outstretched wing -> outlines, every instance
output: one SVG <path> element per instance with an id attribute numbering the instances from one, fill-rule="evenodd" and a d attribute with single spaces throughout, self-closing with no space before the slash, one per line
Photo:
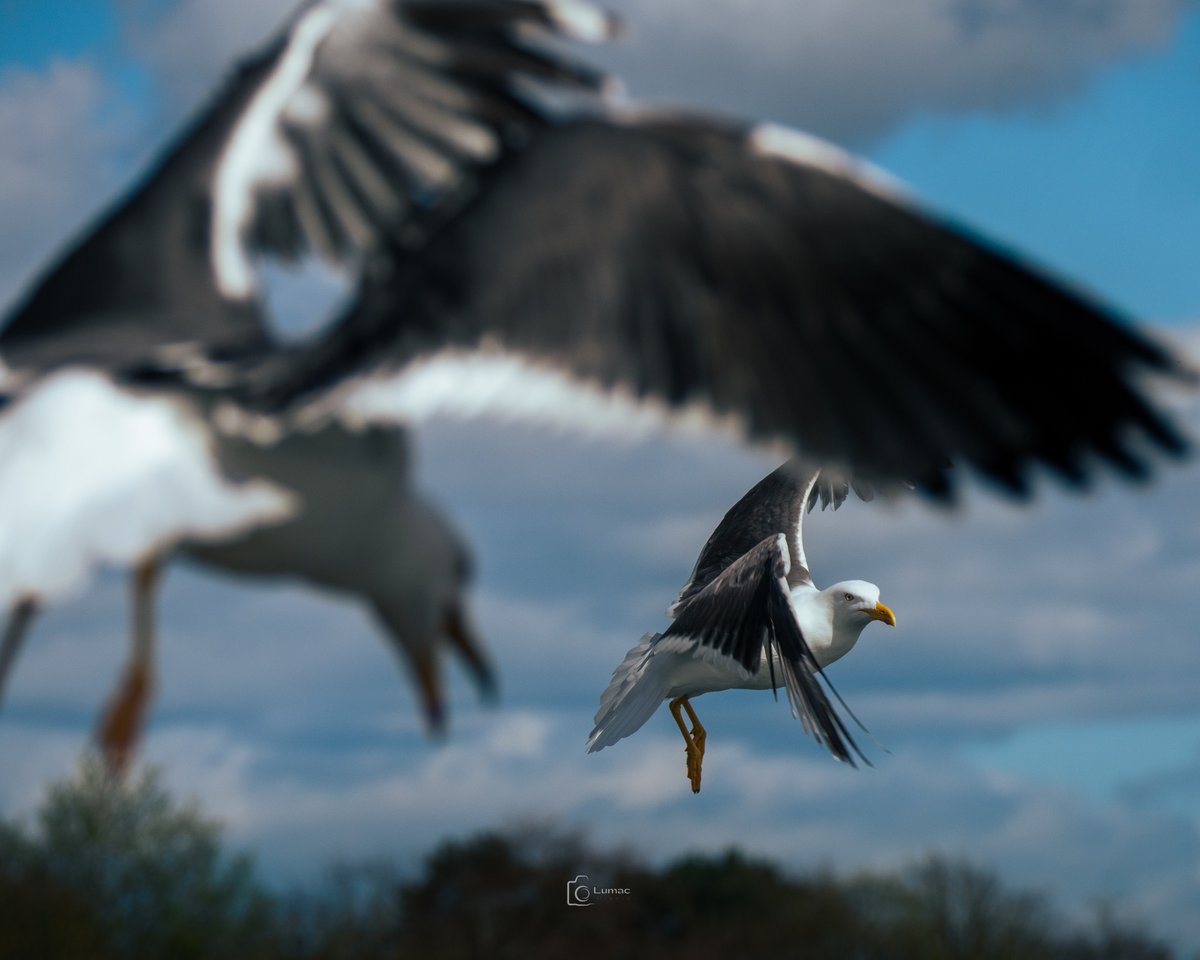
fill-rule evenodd
<path id="1" fill-rule="evenodd" d="M 724 571 L 759 544 L 769 538 L 785 534 L 790 560 L 787 576 L 789 585 L 812 583 L 802 542 L 802 526 L 805 507 L 815 488 L 819 470 L 806 468 L 792 458 L 760 481 L 730 508 L 704 545 L 691 574 L 675 602 L 668 611 L 668 616 L 676 616 L 677 612 Z"/>
<path id="2" fill-rule="evenodd" d="M 772 683 L 784 685 L 794 715 L 800 718 L 806 729 L 838 759 L 855 765 L 855 757 L 869 764 L 828 698 L 818 678 L 824 676 L 798 626 L 789 601 L 788 575 L 790 566 L 787 537 L 781 534 L 764 539 L 678 608 L 675 620 L 656 643 L 661 651 L 692 652 L 703 658 L 735 664 L 750 673 L 770 669 Z M 761 665 L 764 649 L 767 655 L 767 666 Z"/>
<path id="3" fill-rule="evenodd" d="M 874 486 L 864 481 L 851 481 L 830 471 L 821 471 L 794 457 L 765 477 L 729 509 L 702 549 L 689 579 L 668 611 L 668 616 L 675 616 L 677 611 L 724 570 L 766 538 L 783 533 L 787 539 L 790 561 L 787 578 L 789 586 L 812 583 L 803 544 L 802 531 L 804 515 L 819 504 L 836 510 L 845 500 L 851 489 L 864 501 L 872 501 L 876 492 Z"/>
<path id="4" fill-rule="evenodd" d="M 521 357 L 529 374 L 558 375 L 595 390 L 681 409 L 693 404 L 739 420 L 751 436 L 786 440 L 808 459 L 869 480 L 908 479 L 930 494 L 949 495 L 947 460 L 973 468 L 1017 494 L 1027 493 L 1029 468 L 1041 462 L 1079 486 L 1096 474 L 1097 459 L 1136 477 L 1147 472 L 1151 450 L 1178 452 L 1185 443 L 1149 401 L 1139 374 L 1180 371 L 1170 354 L 1093 305 L 968 235 L 919 212 L 903 195 L 835 150 L 797 135 L 669 117 L 581 121 L 544 130 L 524 151 L 489 172 L 486 187 L 420 251 L 392 255 L 378 274 L 368 274 L 356 304 L 329 338 L 298 359 L 264 392 L 277 410 L 338 385 L 350 405 L 357 389 L 402 382 L 410 365 L 423 368 L 428 357 L 473 355 L 502 364 Z M 528 396 L 518 377 L 498 376 L 490 398 L 486 369 L 471 367 L 470 389 L 445 390 L 447 402 L 495 412 Z M 388 416 L 383 400 L 371 415 Z"/>
<path id="5" fill-rule="evenodd" d="M 7 367 L 38 371 L 68 363 L 90 363 L 110 369 L 198 364 L 207 359 L 254 352 L 270 344 L 257 301 L 253 258 L 257 253 L 287 258 L 313 252 L 339 264 L 352 261 L 387 240 L 401 247 L 420 243 L 441 216 L 471 192 L 476 170 L 498 160 L 547 118 L 527 89 L 531 80 L 561 92 L 596 89 L 603 77 L 545 42 L 553 34 L 599 40 L 614 24 L 578 0 L 319 0 L 306 6 L 279 38 L 247 61 L 141 182 L 51 268 L 9 317 L 0 345 Z"/>

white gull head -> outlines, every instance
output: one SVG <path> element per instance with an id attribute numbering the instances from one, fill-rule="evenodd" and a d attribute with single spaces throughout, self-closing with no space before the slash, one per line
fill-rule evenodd
<path id="1" fill-rule="evenodd" d="M 847 580 L 835 584 L 817 593 L 810 604 L 795 604 L 802 631 L 819 664 L 823 667 L 841 658 L 853 648 L 865 627 L 873 621 L 879 621 L 895 627 L 896 620 L 892 611 L 880 601 L 880 590 L 876 585 L 862 580 Z"/>

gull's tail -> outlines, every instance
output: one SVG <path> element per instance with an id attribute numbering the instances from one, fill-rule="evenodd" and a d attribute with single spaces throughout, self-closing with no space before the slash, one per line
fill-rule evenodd
<path id="1" fill-rule="evenodd" d="M 615 670 L 611 681 L 601 697 L 599 707 L 594 719 L 595 726 L 588 739 L 587 750 L 590 754 L 613 744 L 635 732 L 651 717 L 666 695 L 667 686 L 652 654 L 653 647 L 661 635 L 656 633 L 646 633 L 626 655 L 622 662 Z"/>

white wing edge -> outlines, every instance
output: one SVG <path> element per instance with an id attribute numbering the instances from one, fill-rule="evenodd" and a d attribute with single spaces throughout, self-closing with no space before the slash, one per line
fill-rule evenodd
<path id="1" fill-rule="evenodd" d="M 214 196 L 210 254 L 219 290 L 229 299 L 247 299 L 256 292 L 256 277 L 245 246 L 244 235 L 253 218 L 257 191 L 267 185 L 287 183 L 298 175 L 295 158 L 279 134 L 278 119 L 308 80 L 316 50 L 337 22 L 337 13 L 325 2 L 307 11 L 293 27 L 288 44 L 278 64 L 250 101 L 222 153 L 213 181 Z"/>
<path id="2" fill-rule="evenodd" d="M 295 424 L 303 428 L 335 419 L 352 430 L 376 423 L 415 425 L 440 420 L 461 421 L 479 419 L 538 428 L 595 439 L 636 442 L 671 431 L 675 436 L 723 434 L 740 442 L 748 435 L 741 417 L 717 414 L 700 399 L 676 408 L 652 397 L 638 398 L 628 388 L 607 388 L 576 378 L 564 369 L 533 361 L 519 354 L 489 349 L 476 351 L 452 349 L 427 355 L 399 369 L 368 372 L 348 380 L 296 412 Z"/>
<path id="3" fill-rule="evenodd" d="M 748 133 L 747 142 L 751 150 L 759 155 L 779 158 L 798 165 L 814 168 L 851 182 L 863 189 L 893 203 L 911 207 L 913 203 L 910 192 L 902 182 L 882 169 L 838 147 L 811 134 L 775 123 L 765 122 L 753 127 Z"/>
<path id="4" fill-rule="evenodd" d="M 814 470 L 800 497 L 794 534 L 798 555 L 792 558 L 785 538 L 783 545 L 783 549 L 785 560 L 785 581 L 793 562 L 809 572 L 809 577 L 811 581 L 811 573 L 806 556 L 803 540 L 803 528 L 805 515 L 808 511 L 808 501 L 821 474 L 820 468 Z"/>

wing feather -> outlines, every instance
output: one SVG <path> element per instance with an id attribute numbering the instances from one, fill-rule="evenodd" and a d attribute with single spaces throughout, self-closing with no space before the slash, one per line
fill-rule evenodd
<path id="1" fill-rule="evenodd" d="M 397 195 L 387 206 L 397 210 L 434 203 L 439 196 L 472 186 L 468 167 L 493 161 L 503 153 L 514 120 L 544 122 L 517 80 L 541 80 L 561 90 L 593 90 L 603 82 L 602 73 L 537 45 L 549 36 L 579 34 L 579 21 L 563 16 L 555 0 L 476 0 L 339 3 L 323 0 L 307 8 L 293 24 L 272 69 L 229 134 L 216 165 L 213 181 L 212 255 L 219 289 L 232 299 L 253 296 L 255 286 L 248 241 L 273 234 L 257 229 L 262 193 L 277 190 L 301 191 L 303 179 L 327 214 L 306 241 L 323 256 L 338 263 L 372 249 L 400 227 L 396 221 L 378 225 L 359 211 L 354 197 L 378 194 L 380 184 L 390 184 Z M 355 161 L 339 167 L 352 181 L 329 175 L 340 137 L 356 139 Z M 597 14 L 600 40 L 616 27 Z M 307 136 L 296 138 L 295 127 L 305 127 Z M 408 174 L 399 180 L 392 175 L 397 167 Z M 300 142 L 306 145 L 308 156 L 297 155 Z M 300 219 L 306 233 L 315 221 Z M 300 241 L 292 237 L 283 245 L 290 249 Z"/>

